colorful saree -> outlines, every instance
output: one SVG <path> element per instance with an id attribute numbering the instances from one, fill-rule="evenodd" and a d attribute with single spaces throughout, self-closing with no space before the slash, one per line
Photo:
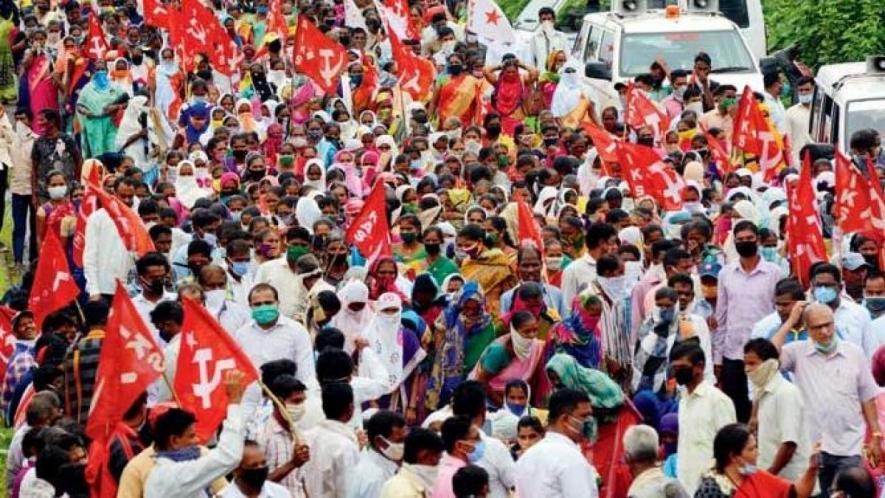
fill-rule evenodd
<path id="1" fill-rule="evenodd" d="M 462 262 L 461 273 L 465 280 L 471 280 L 477 282 L 481 287 L 486 297 L 491 312 L 495 317 L 500 309 L 500 299 L 503 293 L 517 285 L 517 280 L 511 269 L 509 257 L 503 252 L 497 249 L 491 249 L 485 251 L 478 259 L 469 258 Z"/>
<path id="2" fill-rule="evenodd" d="M 456 76 L 444 76 L 440 84 L 438 100 L 438 124 L 443 124 L 451 117 L 458 117 L 464 126 L 468 126 L 477 122 L 477 116 L 479 112 L 479 106 L 478 99 L 480 94 L 477 89 L 480 83 L 476 78 L 468 74 L 463 74 Z"/>
<path id="3" fill-rule="evenodd" d="M 47 53 L 42 53 L 34 57 L 29 68 L 26 72 L 29 101 L 30 108 L 33 115 L 37 116 L 41 110 L 48 109 L 59 110 L 58 93 L 55 83 L 52 78 L 52 63 L 51 59 Z M 39 135 L 45 134 L 45 129 L 41 128 L 40 121 L 34 120 L 34 131 Z"/>

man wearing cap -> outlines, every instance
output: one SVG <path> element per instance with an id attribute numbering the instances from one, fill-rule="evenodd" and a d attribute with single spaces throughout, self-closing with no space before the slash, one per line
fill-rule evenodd
<path id="1" fill-rule="evenodd" d="M 691 305 L 691 312 L 696 314 L 704 319 L 709 325 L 715 321 L 710 319 L 715 316 L 715 312 L 717 300 L 718 280 L 718 275 L 722 266 L 718 263 L 705 263 L 699 267 L 700 292 L 698 296 Z M 716 329 L 711 327 L 711 331 Z"/>
<path id="2" fill-rule="evenodd" d="M 849 295 L 855 302 L 859 302 L 862 298 L 863 294 L 863 283 L 866 273 L 871 268 L 862 255 L 856 252 L 848 252 L 842 255 L 842 261 L 843 278 L 845 285 L 845 293 Z"/>

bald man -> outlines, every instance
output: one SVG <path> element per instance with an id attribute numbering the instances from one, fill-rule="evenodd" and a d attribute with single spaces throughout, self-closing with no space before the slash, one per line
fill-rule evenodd
<path id="1" fill-rule="evenodd" d="M 784 324 L 771 339 L 781 351 L 781 370 L 792 372 L 805 404 L 805 414 L 811 440 L 821 444 L 820 489 L 829 490 L 837 472 L 846 468 L 859 466 L 866 428 L 873 436 L 871 447 L 875 463 L 881 461 L 881 435 L 874 401 L 879 389 L 872 376 L 869 361 L 858 345 L 840 339 L 835 332 L 835 322 L 833 310 L 828 305 L 799 301 L 790 314 L 801 314 L 808 331 L 809 340 L 784 344 L 790 326 Z"/>

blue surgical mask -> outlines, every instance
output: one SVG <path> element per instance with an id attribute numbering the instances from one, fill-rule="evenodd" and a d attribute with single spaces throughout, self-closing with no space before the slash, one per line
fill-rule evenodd
<path id="1" fill-rule="evenodd" d="M 110 81 L 109 83 L 108 72 L 105 70 L 97 70 L 94 75 L 94 79 L 96 86 L 100 89 L 105 89 L 109 87 Z"/>
<path id="2" fill-rule="evenodd" d="M 475 463 L 482 459 L 484 455 L 486 447 L 486 444 L 484 440 L 480 440 L 475 446 L 473 451 L 468 455 L 468 459 L 470 463 Z"/>
<path id="3" fill-rule="evenodd" d="M 213 233 L 204 233 L 202 239 L 206 242 L 210 244 L 213 248 L 217 246 L 217 236 Z"/>
<path id="4" fill-rule="evenodd" d="M 822 303 L 827 304 L 831 303 L 837 299 L 838 295 L 837 291 L 834 288 L 826 286 L 816 286 L 813 290 L 813 295 L 816 301 Z"/>
<path id="5" fill-rule="evenodd" d="M 526 408 L 526 404 L 516 404 L 507 402 L 507 407 L 511 413 L 518 417 L 522 417 L 525 412 Z"/>
<path id="6" fill-rule="evenodd" d="M 765 261 L 771 262 L 775 262 L 778 260 L 777 247 L 771 246 L 772 247 L 762 246 L 761 249 L 761 255 Z"/>
<path id="7" fill-rule="evenodd" d="M 249 270 L 250 266 L 250 262 L 246 261 L 241 262 L 231 262 L 230 267 L 232 273 L 237 276 L 241 277 L 247 274 Z"/>

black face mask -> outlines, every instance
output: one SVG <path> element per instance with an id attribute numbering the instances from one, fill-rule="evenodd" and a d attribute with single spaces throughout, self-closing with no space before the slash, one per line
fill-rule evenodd
<path id="1" fill-rule="evenodd" d="M 414 121 L 420 124 L 425 124 L 428 122 L 428 118 L 426 114 L 422 113 L 414 113 L 413 116 Z"/>
<path id="2" fill-rule="evenodd" d="M 459 64 L 453 64 L 448 66 L 447 70 L 450 75 L 456 76 L 462 73 L 463 69 L 463 66 Z"/>
<path id="3" fill-rule="evenodd" d="M 673 370 L 675 381 L 676 379 L 677 384 L 685 386 L 693 380 L 693 372 L 691 368 L 679 368 Z"/>
<path id="4" fill-rule="evenodd" d="M 133 65 L 141 65 L 143 61 L 144 57 L 143 55 L 139 55 L 137 56 L 133 56 L 131 60 Z"/>
<path id="5" fill-rule="evenodd" d="M 735 248 L 737 252 L 741 257 L 746 258 L 754 257 L 757 253 L 758 249 L 757 243 L 752 241 L 744 241 L 735 243 Z"/>
<path id="6" fill-rule="evenodd" d="M 202 267 L 205 265 L 201 264 L 193 264 L 189 263 L 188 266 L 191 272 L 195 277 L 200 275 Z"/>
<path id="7" fill-rule="evenodd" d="M 160 280 L 153 280 L 149 281 L 145 280 L 142 280 L 143 289 L 154 295 L 160 295 L 164 292 L 165 288 L 164 282 L 161 278 Z"/>
<path id="8" fill-rule="evenodd" d="M 239 150 L 235 149 L 231 151 L 233 156 L 238 162 L 242 162 L 245 158 L 248 153 L 248 150 Z"/>
<path id="9" fill-rule="evenodd" d="M 491 124 L 486 127 L 486 130 L 489 135 L 496 136 L 500 134 L 502 130 L 502 129 L 500 124 Z"/>
<path id="10" fill-rule="evenodd" d="M 637 139 L 637 143 L 644 146 L 653 147 L 654 143 L 654 137 L 638 137 Z"/>
<path id="11" fill-rule="evenodd" d="M 275 40 L 269 44 L 268 47 L 269 51 L 276 53 L 280 51 L 282 47 L 281 43 L 279 40 Z"/>
<path id="12" fill-rule="evenodd" d="M 548 147 L 554 146 L 558 143 L 559 139 L 555 137 L 550 137 L 552 138 L 544 138 L 543 141 L 544 145 Z"/>
<path id="13" fill-rule="evenodd" d="M 429 255 L 436 255 L 440 254 L 441 250 L 441 245 L 439 244 L 424 244 L 425 250 Z"/>
<path id="14" fill-rule="evenodd" d="M 253 489 L 261 489 L 269 474 L 269 466 L 240 470 L 238 478 L 249 487 Z"/>
<path id="15" fill-rule="evenodd" d="M 197 71 L 197 76 L 205 81 L 211 80 L 212 76 L 212 71 L 207 69 L 208 70 L 203 70 Z"/>
<path id="16" fill-rule="evenodd" d="M 254 180 L 260 180 L 265 177 L 266 172 L 264 169 L 260 170 L 255 170 L 249 169 L 248 172 L 249 177 Z"/>

